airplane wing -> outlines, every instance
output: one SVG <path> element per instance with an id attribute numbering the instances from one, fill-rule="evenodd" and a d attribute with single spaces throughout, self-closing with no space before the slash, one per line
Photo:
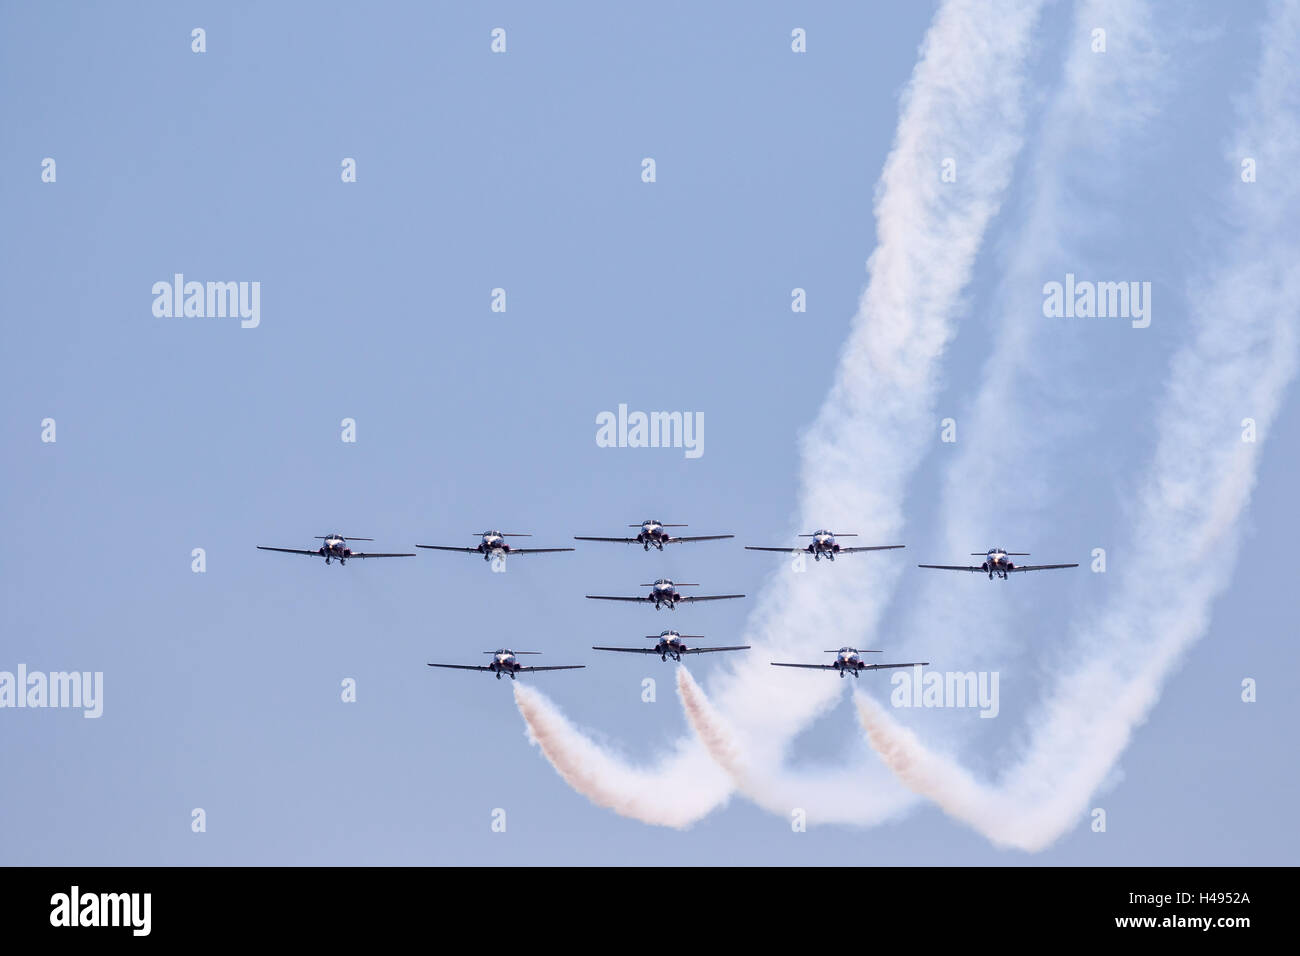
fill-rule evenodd
<path id="1" fill-rule="evenodd" d="M 987 569 L 976 566 L 948 566 L 926 565 L 917 565 L 922 568 L 927 568 L 951 570 L 978 572 L 985 572 Z"/>
<path id="2" fill-rule="evenodd" d="M 445 551 L 467 553 L 481 553 L 477 548 L 461 547 L 420 545 L 418 543 L 415 547 L 420 548 Z"/>
<path id="3" fill-rule="evenodd" d="M 631 653 L 657 654 L 660 653 L 653 648 L 631 648 L 609 647 L 593 646 L 592 649 L 608 651 Z"/>
<path id="4" fill-rule="evenodd" d="M 300 554 L 320 557 L 321 553 L 317 550 L 307 550 L 280 548 L 261 546 L 257 546 L 258 549 L 263 550 L 274 551 L 286 553 Z"/>
<path id="5" fill-rule="evenodd" d="M 594 599 L 629 602 L 645 602 L 651 600 L 649 597 L 643 596 L 634 597 L 612 596 L 586 595 L 587 599 Z"/>
<path id="6" fill-rule="evenodd" d="M 477 671 L 488 671 L 492 669 L 488 666 L 470 665 L 443 664 L 437 663 L 428 663 L 427 666 L 454 669 L 461 669 Z"/>
<path id="7" fill-rule="evenodd" d="M 415 556 L 415 553 L 372 553 L 354 552 L 346 556 L 348 559 L 365 558 L 385 558 L 392 557 Z"/>
<path id="8" fill-rule="evenodd" d="M 772 666 L 777 666 L 801 668 L 814 669 L 835 669 L 834 665 L 826 664 L 810 664 L 788 663 L 770 662 Z"/>
<path id="9" fill-rule="evenodd" d="M 838 553 L 841 554 L 859 552 L 898 549 L 906 547 L 898 544 L 897 546 L 881 546 L 859 547 L 850 547 L 846 548 L 842 547 Z"/>
<path id="10" fill-rule="evenodd" d="M 707 596 L 690 596 L 679 598 L 676 603 L 685 603 L 705 601 L 711 601 L 727 599 L 744 598 L 745 594 L 731 594 L 729 595 Z"/>
<path id="11" fill-rule="evenodd" d="M 709 647 L 697 648 L 685 648 L 682 653 L 690 654 L 725 651 L 734 651 L 750 649 L 749 645 L 743 646 Z"/>
<path id="12" fill-rule="evenodd" d="M 574 551 L 574 548 L 541 548 L 537 549 L 511 548 L 507 555 L 512 555 L 534 553 L 548 553 Z"/>
<path id="13" fill-rule="evenodd" d="M 1080 565 L 1076 564 L 1063 564 L 1032 566 L 1019 566 L 1005 570 L 1012 572 L 1030 571 L 1076 567 Z"/>
<path id="14" fill-rule="evenodd" d="M 928 666 L 930 662 L 910 662 L 912 663 L 880 664 L 864 665 L 858 669 L 872 670 L 903 667 L 922 666 Z"/>
<path id="15" fill-rule="evenodd" d="M 805 549 L 799 546 L 777 547 L 761 547 L 745 546 L 745 550 L 772 552 L 803 553 Z"/>
<path id="16" fill-rule="evenodd" d="M 685 536 L 683 537 L 669 536 L 669 543 L 680 543 L 701 541 L 718 540 L 734 538 L 736 535 L 727 534 L 725 535 L 695 536 Z"/>
<path id="17" fill-rule="evenodd" d="M 574 536 L 574 540 L 620 543 L 639 543 L 636 538 L 618 537 L 594 537 Z"/>
<path id="18" fill-rule="evenodd" d="M 521 672 L 552 671 L 571 669 L 582 669 L 587 665 L 552 665 L 550 666 L 525 666 L 518 669 Z"/>

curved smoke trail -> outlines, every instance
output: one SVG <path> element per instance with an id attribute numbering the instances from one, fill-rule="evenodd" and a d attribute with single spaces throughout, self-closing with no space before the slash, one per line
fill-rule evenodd
<path id="1" fill-rule="evenodd" d="M 1143 574 L 1124 577 L 1117 594 L 1075 637 L 1073 658 L 1087 663 L 1055 681 L 1035 722 L 1023 757 L 997 784 L 982 784 L 951 758 L 929 748 L 874 700 L 859 694 L 856 705 L 869 741 L 903 782 L 998 843 L 1033 851 L 1048 846 L 1073 826 L 1157 700 L 1172 666 L 1209 625 L 1212 601 L 1226 588 L 1238 547 L 1238 523 L 1254 488 L 1260 446 L 1241 440 L 1242 416 L 1253 418 L 1259 434 L 1266 436 L 1297 367 L 1299 277 L 1294 268 L 1300 249 L 1294 224 L 1300 213 L 1300 186 L 1288 175 L 1235 187 L 1228 206 L 1238 233 L 1202 288 L 1193 289 L 1195 337 L 1174 359 L 1158 421 L 1160 440 L 1140 487 L 1130 563 Z M 1232 157 L 1254 156 L 1260 169 L 1293 170 L 1300 162 L 1300 73 L 1295 54 L 1300 48 L 1300 2 L 1275 4 L 1254 89 L 1242 110 L 1241 149 Z"/>
<path id="2" fill-rule="evenodd" d="M 597 805 L 644 822 L 685 829 L 714 807 L 726 802 L 728 791 L 724 775 L 708 756 L 689 740 L 678 741 L 675 753 L 661 763 L 672 767 L 680 776 L 664 774 L 660 768 L 646 770 L 632 767 L 603 748 L 572 724 L 549 698 L 534 688 L 517 683 L 513 687 L 516 704 L 525 721 L 530 741 L 537 745 L 565 782 Z M 690 786 L 691 780 L 701 783 L 698 790 Z M 717 784 L 711 788 L 707 785 L 711 779 Z"/>
<path id="3" fill-rule="evenodd" d="M 869 780 L 860 772 L 804 770 L 774 773 L 757 768 L 748 757 L 748 751 L 724 717 L 718 712 L 684 666 L 678 669 L 678 691 L 689 723 L 711 758 L 724 769 L 739 791 L 751 797 L 758 805 L 775 813 L 786 814 L 798 809 L 812 822 L 851 822 L 859 824 L 878 823 L 901 814 L 915 799 L 908 791 L 886 776 Z M 870 786 L 871 801 L 864 804 L 864 786 Z"/>
<path id="4" fill-rule="evenodd" d="M 1092 367 L 1085 368 L 1086 383 L 1076 386 L 1077 361 L 1059 325 L 1041 320 L 1041 282 L 1062 261 L 1077 261 L 1123 226 L 1096 211 L 1092 196 L 1116 194 L 1115 171 L 1132 151 L 1150 147 L 1159 134 L 1148 122 L 1163 106 L 1173 89 L 1164 34 L 1153 27 L 1150 8 L 1143 0 L 1085 0 L 1074 11 L 1071 51 L 1063 69 L 1063 81 L 1043 113 L 1026 175 L 1030 197 L 1015 233 L 991 315 L 1018 317 L 993 323 L 997 337 L 973 399 L 960 403 L 964 440 L 953 448 L 952 461 L 943 474 L 937 513 L 942 521 L 935 554 L 960 556 L 997 542 L 1016 550 L 1038 550 L 1038 545 L 1002 535 L 1052 527 L 1053 516 L 1068 508 L 1079 464 L 1075 450 L 1096 406 Z M 994 661 L 1005 665 L 1009 651 L 1020 650 L 1026 635 L 1016 624 L 1017 607 L 993 588 L 972 588 L 950 576 L 926 571 L 917 584 L 918 592 L 899 630 L 906 660 L 919 653 L 938 661 L 962 660 L 964 670 Z M 1104 57 L 1094 53 L 1088 40 L 1091 27 L 1106 24 L 1109 49 Z M 969 621 L 980 621 L 980 641 L 969 641 Z M 1007 494 L 1008 481 L 1014 481 L 1015 494 Z M 1038 414 L 1023 414 L 1029 404 Z"/>

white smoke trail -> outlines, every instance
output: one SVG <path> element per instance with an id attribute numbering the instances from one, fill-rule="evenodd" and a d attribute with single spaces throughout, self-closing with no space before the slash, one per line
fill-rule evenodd
<path id="1" fill-rule="evenodd" d="M 1238 522 L 1254 486 L 1259 445 L 1241 440 L 1242 416 L 1254 419 L 1259 436 L 1267 434 L 1296 369 L 1300 239 L 1293 225 L 1300 214 L 1300 187 L 1290 175 L 1300 161 L 1300 87 L 1300 3 L 1275 4 L 1253 93 L 1242 109 L 1241 148 L 1231 155 L 1233 165 L 1246 155 L 1279 175 L 1233 188 L 1229 204 L 1238 233 L 1203 287 L 1193 290 L 1195 336 L 1174 360 L 1158 422 L 1160 438 L 1139 495 L 1130 565 L 1140 571 L 1124 578 L 1115 597 L 1077 637 L 1073 658 L 1084 666 L 1059 678 L 1033 728 L 1025 755 L 997 785 L 982 784 L 950 758 L 931 750 L 874 701 L 860 695 L 857 710 L 871 744 L 906 784 L 1000 844 L 1040 850 L 1072 827 L 1158 698 L 1165 678 L 1184 651 L 1207 630 L 1212 601 L 1226 588 L 1238 545 Z"/>
<path id="2" fill-rule="evenodd" d="M 1064 77 L 1037 129 L 1028 178 L 1031 197 L 1015 237 L 993 316 L 1033 316 L 1041 308 L 1040 285 L 1061 261 L 1077 260 L 1082 253 L 1071 252 L 1121 228 L 1089 198 L 1114 193 L 1114 168 L 1151 133 L 1143 125 L 1156 113 L 1171 90 L 1168 56 L 1157 39 L 1150 10 L 1143 0 L 1087 0 L 1076 7 Z M 944 477 L 938 512 L 944 520 L 936 555 L 946 564 L 993 544 L 1037 552 L 1046 543 L 1008 540 L 1006 531 L 1047 530 L 1071 487 L 1068 477 L 1078 464 L 1058 446 L 1064 440 L 1076 445 L 1095 399 L 1091 377 L 1086 388 L 1073 387 L 1067 368 L 1073 357 L 1062 345 L 1059 325 L 1031 319 L 994 322 L 998 337 L 976 396 L 959 412 L 964 436 Z M 906 652 L 940 660 L 961 660 L 965 669 L 993 661 L 1005 666 L 1010 645 L 1024 636 L 1011 622 L 1017 608 L 993 588 L 972 589 L 949 575 L 925 571 L 911 613 L 902 626 Z M 1104 23 L 1109 47 L 1103 56 L 1093 52 L 1088 33 Z M 981 641 L 970 643 L 968 621 L 981 621 Z M 1007 481 L 1015 482 L 1015 494 L 1006 494 Z M 1015 475 L 1008 475 L 1008 462 L 1015 462 Z M 1025 416 L 1026 405 L 1039 413 Z"/>
<path id="3" fill-rule="evenodd" d="M 718 714 L 684 665 L 677 668 L 677 689 L 689 722 L 698 737 L 714 760 L 734 779 L 741 780 L 746 777 L 745 761 L 738 742 L 723 718 Z"/>
<path id="4" fill-rule="evenodd" d="M 833 387 L 803 442 L 803 531 L 832 520 L 879 543 L 893 543 L 905 528 L 901 507 L 908 479 L 938 436 L 934 410 L 940 360 L 966 304 L 962 296 L 989 223 L 1001 206 L 1023 139 L 1026 62 L 1039 3 L 988 4 L 952 2 L 937 12 L 904 100 L 895 142 L 878 185 L 876 209 L 878 244 L 868 263 L 870 275 Z M 901 572 L 900 560 L 864 554 L 810 574 L 780 574 L 765 591 L 751 619 L 747 640 L 755 649 L 714 682 L 712 713 L 725 716 L 732 740 L 743 739 L 744 769 L 734 780 L 747 796 L 776 813 L 817 804 L 822 821 L 871 822 L 893 816 L 907 800 L 873 764 L 842 772 L 787 771 L 782 767 L 791 738 L 842 698 L 844 684 L 821 675 L 774 670 L 768 664 L 778 652 L 785 660 L 819 660 L 826 648 L 858 643 L 874 631 Z M 949 157 L 957 162 L 957 183 L 943 183 L 939 172 Z M 864 787 L 874 795 L 864 803 Z"/>
<path id="5" fill-rule="evenodd" d="M 674 772 L 666 775 L 661 769 L 643 770 L 629 766 L 570 723 L 553 702 L 538 690 L 516 682 L 513 689 L 516 704 L 525 721 L 528 736 L 567 783 L 596 804 L 644 822 L 685 829 L 716 806 L 726 802 L 729 788 L 718 766 L 688 738 L 678 742 L 675 753 L 662 762 Z"/>
<path id="6" fill-rule="evenodd" d="M 864 774 L 813 770 L 762 772 L 752 764 L 744 747 L 726 719 L 717 711 L 684 666 L 678 670 L 678 692 L 691 727 L 714 761 L 725 770 L 739 791 L 749 796 L 762 807 L 776 813 L 786 814 L 796 809 L 802 810 L 810 823 L 851 822 L 862 824 L 877 823 L 902 813 L 916 798 L 889 778 L 865 780 L 871 791 L 870 803 L 864 803 Z"/>
<path id="7" fill-rule="evenodd" d="M 999 208 L 1022 142 L 1025 60 L 1042 2 L 948 0 L 935 15 L 904 98 L 894 146 L 876 190 L 877 247 L 867 264 L 871 275 L 831 393 L 803 443 L 803 530 L 833 521 L 884 543 L 903 531 L 901 504 L 906 481 L 935 436 L 934 403 L 938 364 L 963 305 L 961 297 L 988 224 Z M 862 561 L 827 567 L 822 574 L 778 574 L 771 579 L 751 619 L 753 652 L 743 656 L 721 680 L 715 708 L 743 738 L 750 774 L 745 777 L 749 795 L 780 806 L 791 789 L 820 792 L 833 785 L 833 777 L 779 782 L 784 754 L 794 736 L 842 697 L 839 681 L 791 679 L 767 666 L 773 653 L 820 657 L 825 644 L 857 643 L 873 630 L 901 569 L 876 555 L 864 555 Z M 550 752 L 581 752 L 603 772 L 565 777 L 581 792 L 604 805 L 635 807 L 645 787 L 662 796 L 687 794 L 700 815 L 727 799 L 732 786 L 714 763 L 712 773 L 699 772 L 699 749 L 682 741 L 673 757 L 651 772 L 631 770 L 586 738 L 561 741 L 552 735 Z M 852 819 L 894 814 L 900 801 L 887 775 L 876 773 L 886 792 L 875 809 L 856 804 Z M 958 163 L 955 184 L 940 180 L 948 158 Z M 656 808 L 643 820 L 661 822 Z"/>

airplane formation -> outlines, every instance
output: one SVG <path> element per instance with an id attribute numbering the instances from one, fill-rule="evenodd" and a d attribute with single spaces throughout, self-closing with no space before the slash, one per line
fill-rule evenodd
<path id="1" fill-rule="evenodd" d="M 636 647 L 592 646 L 595 651 L 658 655 L 662 661 L 681 662 L 683 655 L 750 650 L 750 645 L 720 646 L 688 646 L 686 641 L 703 640 L 701 635 L 683 635 L 672 629 L 646 637 L 656 645 Z M 649 593 L 635 596 L 611 595 L 586 595 L 587 599 L 648 604 L 675 611 L 677 604 L 745 598 L 745 594 L 687 595 L 677 589 L 700 586 L 662 578 L 640 586 L 649 588 Z M 905 545 L 842 546 L 837 539 L 858 536 L 852 533 L 838 533 L 822 529 L 798 537 L 811 539 L 807 544 L 782 547 L 745 546 L 745 550 L 813 556 L 816 561 L 854 553 L 902 549 Z M 627 527 L 638 529 L 636 536 L 614 537 L 574 536 L 574 540 L 642 545 L 644 552 L 653 548 L 661 553 L 668 544 L 732 539 L 735 535 L 678 536 L 665 529 L 684 528 L 688 525 L 648 520 Z M 418 544 L 420 549 L 481 555 L 485 561 L 503 561 L 510 556 L 575 551 L 572 547 L 544 548 L 513 547 L 505 539 L 533 536 L 527 533 L 488 531 L 475 533 L 481 539 L 475 547 Z M 516 651 L 505 648 L 482 652 L 493 658 L 485 665 L 429 662 L 430 667 L 484 672 L 515 680 L 520 673 L 583 669 L 586 665 L 524 665 L 517 659 L 524 655 L 539 655 L 540 651 Z M 1077 563 L 1034 565 L 1016 565 L 1010 558 L 1030 555 L 997 547 L 970 555 L 983 558 L 981 565 L 917 565 L 921 568 L 976 572 L 1008 581 L 1010 573 L 1079 567 Z M 257 546 L 261 550 L 324 558 L 327 565 L 336 560 L 341 565 L 352 559 L 415 557 L 416 553 L 352 551 L 348 543 L 374 540 L 335 533 L 314 538 L 324 543 L 315 550 Z M 858 679 L 862 671 L 929 665 L 929 661 L 898 663 L 867 663 L 862 655 L 883 652 L 846 647 L 824 652 L 836 656 L 830 663 L 770 662 L 772 666 L 836 671 L 842 679 L 850 674 Z"/>

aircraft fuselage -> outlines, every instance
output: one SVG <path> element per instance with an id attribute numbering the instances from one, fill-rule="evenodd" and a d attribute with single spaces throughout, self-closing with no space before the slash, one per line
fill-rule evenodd
<path id="1" fill-rule="evenodd" d="M 654 602 L 656 610 L 665 605 L 671 610 L 675 610 L 675 604 L 683 596 L 671 585 L 653 585 L 648 599 Z"/>
<path id="2" fill-rule="evenodd" d="M 834 535 L 828 532 L 817 532 L 812 537 L 812 542 L 804 549 L 807 553 L 811 554 L 819 561 L 824 554 L 829 560 L 834 561 L 835 555 L 841 550 L 841 546 L 836 541 Z"/>
<path id="3" fill-rule="evenodd" d="M 985 560 L 981 567 L 988 575 L 991 580 L 995 575 L 1006 580 L 1008 571 L 1014 569 L 1015 565 L 1006 553 L 997 549 L 988 552 Z"/>
<path id="4" fill-rule="evenodd" d="M 347 559 L 352 553 L 351 549 L 347 547 L 345 539 L 335 536 L 331 536 L 326 538 L 318 553 L 324 556 L 328 565 L 332 559 L 337 559 L 341 565 L 345 564 Z"/>
<path id="5" fill-rule="evenodd" d="M 652 546 L 661 552 L 665 544 L 670 542 L 671 534 L 658 522 L 648 521 L 642 523 L 640 530 L 635 540 L 643 544 L 643 550 L 648 551 Z"/>
<path id="6" fill-rule="evenodd" d="M 509 676 L 511 680 L 516 680 L 516 673 L 521 666 L 517 659 L 511 654 L 498 653 L 488 665 L 489 669 L 494 672 L 497 679 L 501 679 L 503 674 Z"/>
<path id="7" fill-rule="evenodd" d="M 660 640 L 655 647 L 655 652 L 661 656 L 661 660 L 666 661 L 669 657 L 678 662 L 681 661 L 682 652 L 686 650 L 686 646 L 682 642 L 675 640 Z"/>
<path id="8" fill-rule="evenodd" d="M 482 536 L 482 540 L 477 547 L 478 551 L 483 554 L 485 561 L 490 561 L 495 557 L 504 557 L 510 553 L 510 547 L 505 541 L 502 535 L 495 533 L 489 533 Z"/>
<path id="9" fill-rule="evenodd" d="M 841 678 L 850 673 L 856 678 L 860 677 L 860 670 L 864 665 L 864 661 L 855 653 L 848 653 L 840 652 L 832 666 L 838 671 Z"/>

